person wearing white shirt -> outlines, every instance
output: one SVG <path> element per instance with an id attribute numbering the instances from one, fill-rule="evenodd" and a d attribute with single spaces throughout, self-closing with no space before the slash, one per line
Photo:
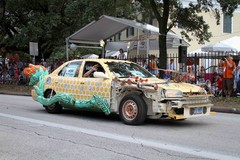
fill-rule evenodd
<path id="1" fill-rule="evenodd" d="M 170 62 L 170 64 L 169 64 L 167 69 L 170 70 L 176 70 L 176 67 L 174 63 L 174 59 L 171 59 Z"/>
<path id="2" fill-rule="evenodd" d="M 170 59 L 170 63 L 167 68 L 169 70 L 176 70 L 176 67 L 174 63 L 174 59 Z M 170 72 L 170 78 L 173 79 L 174 77 L 174 73 L 172 72 Z"/>
<path id="3" fill-rule="evenodd" d="M 127 59 L 122 48 L 119 50 L 120 54 L 119 54 L 117 59 L 122 60 L 126 60 Z"/>

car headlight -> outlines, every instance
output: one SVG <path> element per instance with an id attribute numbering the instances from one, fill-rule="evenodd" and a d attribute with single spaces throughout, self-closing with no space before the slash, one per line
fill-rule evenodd
<path id="1" fill-rule="evenodd" d="M 165 96 L 168 98 L 179 98 L 183 97 L 183 92 L 179 90 L 172 90 L 170 89 L 165 91 Z"/>

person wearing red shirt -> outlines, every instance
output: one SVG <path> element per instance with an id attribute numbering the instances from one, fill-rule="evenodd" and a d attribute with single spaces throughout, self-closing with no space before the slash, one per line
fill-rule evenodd
<path id="1" fill-rule="evenodd" d="M 216 85 L 218 88 L 220 92 L 222 89 L 222 79 L 220 75 L 218 73 L 217 75 L 217 83 Z"/>
<path id="2" fill-rule="evenodd" d="M 230 97 L 233 90 L 234 80 L 234 76 L 233 72 L 236 66 L 235 62 L 233 61 L 231 56 L 229 54 L 227 57 L 221 60 L 220 61 L 219 66 L 223 67 L 223 73 L 222 88 L 224 93 L 227 98 Z"/>

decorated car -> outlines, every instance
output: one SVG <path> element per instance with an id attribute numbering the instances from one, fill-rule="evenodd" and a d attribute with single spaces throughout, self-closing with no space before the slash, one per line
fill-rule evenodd
<path id="1" fill-rule="evenodd" d="M 69 61 L 63 64 L 50 74 L 48 72 L 44 67 L 30 64 L 27 68 L 24 69 L 24 74 L 30 77 L 29 85 L 33 85 L 32 95 L 33 99 L 42 104 L 48 113 L 59 113 L 64 108 L 77 108 L 104 112 L 107 116 L 112 113 L 118 114 L 124 123 L 132 125 L 142 124 L 146 118 L 156 119 L 165 118 L 170 118 L 174 120 L 181 120 L 189 118 L 210 115 L 210 112 L 212 104 L 208 97 L 210 97 L 202 87 L 186 83 L 172 81 L 158 78 L 137 64 L 132 62 L 126 61 L 107 59 L 80 59 Z"/>

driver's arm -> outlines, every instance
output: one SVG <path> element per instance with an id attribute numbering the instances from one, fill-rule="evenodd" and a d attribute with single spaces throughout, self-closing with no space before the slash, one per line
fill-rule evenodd
<path id="1" fill-rule="evenodd" d="M 83 77 L 89 77 L 92 73 L 98 69 L 98 64 L 97 64 L 93 66 L 90 70 L 85 73 L 84 73 Z"/>

